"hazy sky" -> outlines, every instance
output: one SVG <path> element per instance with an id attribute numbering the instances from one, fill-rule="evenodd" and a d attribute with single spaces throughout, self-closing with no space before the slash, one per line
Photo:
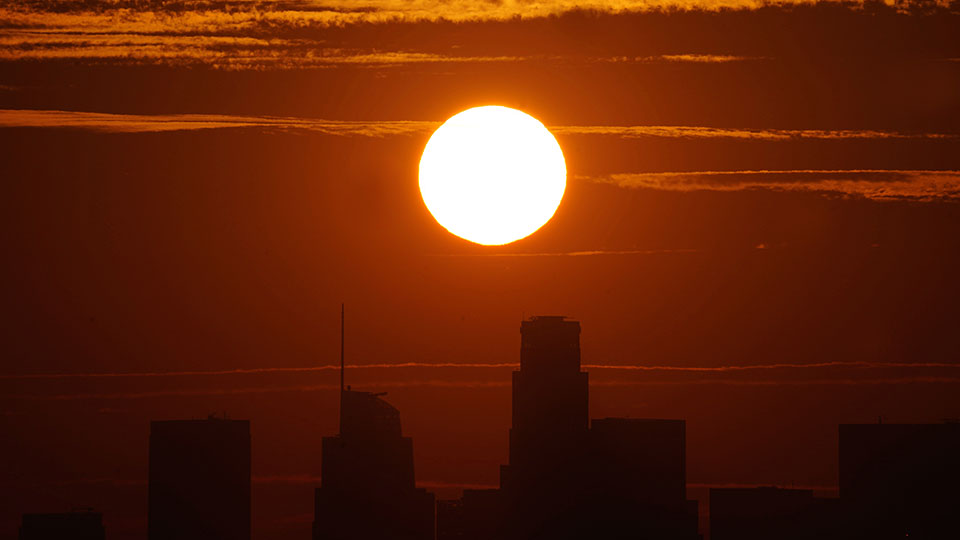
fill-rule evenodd
<path id="1" fill-rule="evenodd" d="M 335 434 L 340 302 L 347 305 L 347 355 L 352 386 L 388 391 L 414 441 L 418 482 L 447 498 L 466 486 L 494 485 L 507 455 L 511 365 L 519 360 L 519 320 L 534 314 L 565 314 L 582 321 L 583 360 L 591 376 L 591 415 L 687 419 L 688 482 L 698 498 L 710 484 L 812 486 L 828 495 L 836 484 L 837 422 L 920 422 L 960 416 L 957 321 L 960 281 L 960 7 L 937 2 L 841 4 L 730 2 L 429 1 L 187 2 L 0 1 L 0 233 L 6 262 L 0 269 L 4 310 L 0 382 L 0 537 L 15 538 L 20 513 L 92 506 L 103 512 L 111 539 L 143 538 L 146 526 L 147 437 L 150 419 L 203 417 L 214 411 L 252 420 L 255 537 L 294 539 L 308 536 L 320 466 L 320 437 Z M 417 164 L 430 132 L 453 113 L 484 103 L 512 106 L 536 116 L 555 133 L 567 159 L 568 189 L 555 218 L 534 235 L 509 246 L 486 248 L 452 237 L 430 217 L 417 192 Z"/>

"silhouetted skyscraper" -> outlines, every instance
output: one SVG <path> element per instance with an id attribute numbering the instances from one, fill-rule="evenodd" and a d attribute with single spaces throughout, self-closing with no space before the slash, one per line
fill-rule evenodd
<path id="1" fill-rule="evenodd" d="M 24 514 L 19 532 L 19 540 L 105 540 L 105 529 L 102 522 L 102 514 L 87 510 L 61 513 Z"/>
<path id="2" fill-rule="evenodd" d="M 691 539 L 697 536 L 697 504 L 685 498 L 685 426 L 684 421 L 608 419 L 594 421 L 592 430 L 588 423 L 588 375 L 580 367 L 579 322 L 555 316 L 540 316 L 521 322 L 520 370 L 513 372 L 513 401 L 509 464 L 501 467 L 501 485 L 499 490 L 465 490 L 461 505 L 445 519 L 467 539 L 507 538 L 557 540 L 571 538 Z"/>
<path id="3" fill-rule="evenodd" d="M 521 323 L 520 369 L 512 373 L 512 425 L 510 429 L 510 463 L 502 469 L 501 483 L 506 487 L 521 489 L 535 489 L 554 492 L 555 485 L 571 487 L 570 479 L 564 476 L 577 469 L 578 462 L 583 458 L 588 430 L 588 374 L 580 370 L 579 322 L 556 316 L 540 316 Z"/>
<path id="4" fill-rule="evenodd" d="M 434 535 L 434 496 L 423 489 L 415 487 L 412 438 L 402 436 L 399 412 L 377 394 L 344 389 L 341 401 L 341 434 L 322 439 L 322 462 L 321 487 L 316 490 L 315 505 L 314 536 L 315 540 L 370 539 L 406 539 L 432 540 Z"/>
<path id="5" fill-rule="evenodd" d="M 871 424 L 839 426 L 839 468 L 841 501 L 850 518 L 847 538 L 879 540 L 890 538 L 931 539 L 954 538 L 959 535 L 957 518 L 960 508 L 960 438 L 960 423 L 944 423 L 940 424 Z"/>
<path id="6" fill-rule="evenodd" d="M 503 535 L 516 538 L 555 538 L 581 525 L 582 516 L 576 511 L 581 508 L 589 427 L 588 373 L 580 371 L 580 323 L 558 316 L 536 316 L 521 323 L 520 369 L 512 373 L 512 425 L 510 429 L 509 464 L 501 468 L 501 494 L 505 514 Z"/>
<path id="7" fill-rule="evenodd" d="M 341 350 L 340 434 L 322 438 L 322 460 L 321 487 L 315 490 L 314 540 L 376 539 L 391 540 L 433 540 L 435 531 L 435 502 L 433 494 L 415 486 L 412 438 L 402 436 L 399 411 L 381 398 L 384 394 L 356 391 L 343 387 L 343 354 Z"/>
<path id="8" fill-rule="evenodd" d="M 205 420 L 151 421 L 149 465 L 149 489 L 148 532 L 149 540 L 249 540 L 251 536 L 250 522 L 251 514 L 251 450 L 250 425 L 248 420 L 231 420 L 211 417 Z"/>

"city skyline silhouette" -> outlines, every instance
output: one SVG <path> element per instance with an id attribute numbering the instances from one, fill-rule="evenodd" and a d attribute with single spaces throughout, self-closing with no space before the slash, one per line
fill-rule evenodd
<path id="1" fill-rule="evenodd" d="M 747 540 L 755 538 L 819 539 L 946 538 L 955 530 L 955 511 L 960 501 L 952 487 L 960 475 L 960 421 L 924 424 L 840 424 L 839 497 L 816 497 L 813 490 L 776 487 L 711 488 L 706 508 L 710 526 L 700 531 L 697 501 L 687 499 L 685 421 L 664 419 L 589 417 L 589 372 L 581 371 L 580 322 L 563 316 L 533 316 L 521 322 L 520 368 L 512 372 L 513 418 L 509 433 L 509 463 L 500 467 L 500 486 L 483 489 L 468 488 L 456 499 L 441 499 L 416 484 L 413 439 L 403 435 L 400 411 L 383 399 L 387 394 L 356 390 L 346 384 L 345 313 L 341 305 L 339 433 L 322 439 L 320 484 L 314 495 L 313 540 L 392 538 L 400 540 L 441 540 L 602 538 Z M 203 538 L 246 540 L 251 538 L 251 465 L 252 433 L 249 420 L 232 420 L 225 415 L 204 419 L 154 421 L 150 422 L 148 540 Z M 19 540 L 101 540 L 107 537 L 102 514 L 89 507 L 65 513 L 24 513 L 19 531 Z"/>

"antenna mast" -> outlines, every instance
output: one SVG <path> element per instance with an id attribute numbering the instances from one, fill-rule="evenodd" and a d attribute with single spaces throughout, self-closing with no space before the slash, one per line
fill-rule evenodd
<path id="1" fill-rule="evenodd" d="M 345 387 L 344 382 L 344 373 L 345 369 L 344 354 L 344 305 L 342 302 L 341 307 L 341 336 L 340 359 L 340 419 L 340 432 L 342 435 L 344 420 L 343 422 L 344 412 L 344 391 Z"/>

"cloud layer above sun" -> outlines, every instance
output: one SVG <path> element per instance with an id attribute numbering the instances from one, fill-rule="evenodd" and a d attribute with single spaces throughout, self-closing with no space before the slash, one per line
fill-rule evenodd
<path id="1" fill-rule="evenodd" d="M 926 46 L 948 40 L 949 22 L 933 20 L 928 16 L 950 17 L 949 5 L 924 3 L 818 4 L 804 0 L 770 3 L 751 0 L 546 1 L 542 2 L 466 0 L 275 2 L 242 1 L 226 2 L 190 1 L 167 3 L 68 1 L 0 2 L 0 60 L 66 59 L 136 63 L 201 64 L 230 69 L 328 67 L 343 65 L 389 65 L 430 62 L 470 62 L 534 60 L 660 62 L 727 62 L 768 58 L 779 53 L 776 36 L 767 35 L 775 28 L 812 54 L 818 45 L 803 43 L 819 32 L 845 34 L 847 39 L 830 39 L 829 47 L 855 47 L 882 42 L 892 28 L 906 30 L 920 24 L 923 31 L 910 33 L 912 40 L 922 42 L 917 52 L 953 59 L 958 51 Z M 668 48 L 659 47 L 662 33 L 680 31 L 692 37 Z M 620 45 L 597 52 L 591 48 L 612 43 Z M 835 22 L 821 26 L 825 13 Z M 744 33 L 740 25 L 752 26 L 755 31 Z M 899 42 L 909 54 L 912 44 Z M 684 29 L 673 28 L 682 18 Z"/>

